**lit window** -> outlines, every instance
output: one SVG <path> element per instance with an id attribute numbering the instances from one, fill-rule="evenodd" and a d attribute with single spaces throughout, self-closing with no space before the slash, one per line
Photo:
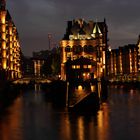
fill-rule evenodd
<path id="1" fill-rule="evenodd" d="M 72 69 L 80 69 L 80 65 L 72 65 Z"/>
<path id="2" fill-rule="evenodd" d="M 79 69 L 80 67 L 80 65 L 77 65 L 76 68 Z"/>
<path id="3" fill-rule="evenodd" d="M 89 67 L 86 65 L 84 65 L 83 68 L 85 68 L 85 69 Z"/>
<path id="4" fill-rule="evenodd" d="M 90 65 L 88 65 L 88 68 L 92 68 L 92 66 Z"/>
<path id="5" fill-rule="evenodd" d="M 72 65 L 72 68 L 75 69 L 76 68 L 75 65 Z"/>

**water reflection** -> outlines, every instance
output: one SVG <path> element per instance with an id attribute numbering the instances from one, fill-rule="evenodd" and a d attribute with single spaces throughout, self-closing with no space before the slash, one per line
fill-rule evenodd
<path id="1" fill-rule="evenodd" d="M 109 126 L 108 121 L 109 123 L 109 118 L 108 114 L 109 116 L 108 104 L 104 103 L 101 105 L 101 110 L 98 111 L 98 132 L 97 130 L 98 134 L 98 139 L 101 140 L 105 139 L 106 140 L 108 139 Z"/>
<path id="2" fill-rule="evenodd" d="M 0 140 L 21 140 L 23 139 L 22 132 L 23 131 L 22 126 L 22 111 L 19 110 L 23 107 L 22 106 L 21 98 L 17 98 L 16 102 L 6 111 L 4 113 L 2 118 L 1 116 L 0 125 Z M 14 110 L 14 114 L 13 112 Z"/>
<path id="3" fill-rule="evenodd" d="M 37 92 L 41 90 L 41 88 L 40 84 L 35 84 L 37 83 L 34 84 L 35 92 Z"/>
<path id="4" fill-rule="evenodd" d="M 22 96 L 18 97 L 13 104 L 4 112 L 6 113 L 1 115 L 0 124 L 0 140 L 108 140 L 133 139 L 137 140 L 140 136 L 139 132 L 140 130 L 140 113 L 138 112 L 140 109 L 140 94 L 139 90 L 125 90 L 122 88 L 118 89 L 113 87 L 109 89 L 109 96 L 108 101 L 102 104 L 99 111 L 94 115 L 89 114 L 79 115 L 75 113 L 69 113 L 66 108 L 61 109 L 54 107 L 52 103 L 44 100 L 44 93 L 38 88 L 34 91 L 29 91 L 22 94 Z"/>

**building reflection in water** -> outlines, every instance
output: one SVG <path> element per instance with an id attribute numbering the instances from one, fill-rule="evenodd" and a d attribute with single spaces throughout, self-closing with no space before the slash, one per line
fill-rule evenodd
<path id="1" fill-rule="evenodd" d="M 85 137 L 84 132 L 84 122 L 83 117 L 79 117 L 77 121 L 78 125 L 78 129 L 77 127 L 78 133 L 78 139 L 80 140 L 84 140 Z"/>
<path id="2" fill-rule="evenodd" d="M 82 115 L 74 113 L 70 113 L 65 109 L 60 109 L 56 108 L 49 102 L 45 102 L 42 92 L 37 90 L 37 91 L 25 93 L 24 94 L 23 96 L 17 98 L 13 104 L 8 108 L 7 112 L 8 113 L 3 115 L 2 119 L 0 121 L 0 140 L 31 140 L 29 139 L 37 140 L 41 138 L 43 139 L 41 140 L 49 139 L 74 140 L 72 139 L 79 140 L 83 140 L 87 139 L 92 140 L 108 140 L 109 134 L 109 108 L 107 103 L 103 103 L 100 110 L 99 110 L 97 114 L 92 115 L 86 114 Z"/>
<path id="3" fill-rule="evenodd" d="M 36 92 L 40 92 L 41 91 L 40 84 L 36 84 L 34 85 L 35 91 Z"/>
<path id="4" fill-rule="evenodd" d="M 68 114 L 67 113 L 62 115 L 61 118 L 61 122 L 60 135 L 61 139 L 65 139 L 69 140 L 74 139 L 79 140 L 83 140 L 87 139 L 92 140 L 108 140 L 109 134 L 108 129 L 109 131 L 109 123 L 108 125 L 109 119 L 109 115 L 108 117 L 109 110 L 108 106 L 105 102 L 102 106 L 101 110 L 95 115 L 84 115 Z"/>
<path id="5" fill-rule="evenodd" d="M 65 109 L 54 107 L 51 102 L 46 102 L 43 97 L 43 93 L 38 91 L 31 91 L 25 92 L 22 96 L 18 97 L 10 107 L 5 112 L 5 114 L 1 114 L 0 121 L 0 140 L 54 140 L 98 140 L 108 140 L 115 139 L 115 140 L 136 138 L 139 137 L 139 133 L 140 127 L 139 128 L 140 120 L 139 122 L 140 115 L 139 111 L 138 113 L 140 100 L 139 90 L 133 90 L 127 91 L 129 90 L 115 89 L 115 91 L 113 87 L 112 92 L 109 97 L 109 101 L 105 103 L 102 103 L 100 110 L 95 115 L 88 114 L 84 114 L 70 113 Z M 112 91 L 110 89 L 109 93 Z"/>
<path id="6" fill-rule="evenodd" d="M 98 136 L 98 140 L 108 140 L 109 138 L 108 139 L 109 135 L 108 137 L 109 133 L 108 135 L 109 131 L 109 123 L 108 125 L 109 121 L 109 111 L 108 104 L 107 103 L 103 103 L 101 106 L 101 110 L 98 111 L 98 130 L 97 128 Z"/>
<path id="7" fill-rule="evenodd" d="M 1 118 L 0 123 L 0 140 L 23 140 L 22 137 L 23 139 L 23 135 L 22 131 L 23 133 L 22 124 L 22 111 L 20 111 L 22 107 L 22 103 L 21 98 L 17 98 L 16 103 L 12 105 L 12 107 L 8 109 L 8 110 L 4 112 L 5 118 Z M 12 113 L 13 112 L 15 113 Z"/>

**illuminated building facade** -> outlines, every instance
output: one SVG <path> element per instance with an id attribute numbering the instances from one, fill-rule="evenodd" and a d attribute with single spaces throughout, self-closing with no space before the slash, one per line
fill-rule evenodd
<path id="1" fill-rule="evenodd" d="M 44 64 L 46 64 L 46 59 L 47 61 L 49 54 L 50 56 L 51 51 L 49 50 L 43 50 L 38 52 L 33 52 L 32 63 L 33 61 L 33 75 L 36 77 L 42 77 L 46 74 L 43 73 L 47 70 L 43 68 L 48 67 Z"/>
<path id="2" fill-rule="evenodd" d="M 42 67 L 44 64 L 45 60 L 36 58 L 32 58 L 33 63 L 34 67 L 34 76 L 37 77 L 42 77 L 43 75 L 42 71 Z"/>
<path id="3" fill-rule="evenodd" d="M 138 69 L 138 49 L 137 45 L 129 44 L 129 45 L 122 47 L 117 48 L 119 49 L 114 49 L 110 51 L 108 51 L 107 58 L 107 62 L 108 76 L 110 80 L 117 81 L 132 81 L 137 79 Z"/>
<path id="4" fill-rule="evenodd" d="M 87 78 L 87 77 L 91 78 L 92 76 L 90 75 L 95 75 L 92 77 L 97 78 L 101 78 L 102 76 L 106 76 L 107 71 L 106 70 L 106 53 L 108 49 L 107 40 L 107 27 L 105 19 L 103 22 L 97 22 L 91 21 L 87 22 L 82 19 L 77 19 L 79 20 L 68 21 L 67 29 L 66 30 L 66 34 L 65 34 L 63 39 L 60 41 L 61 53 L 61 78 L 65 80 L 66 80 L 66 70 L 65 65 L 68 60 L 74 61 L 73 62 L 72 69 L 79 70 L 81 69 L 81 65 L 78 63 L 76 62 L 79 60 L 76 60 L 81 58 L 81 59 L 85 58 L 84 61 L 90 62 L 86 59 L 89 59 L 91 64 L 87 65 L 86 64 L 82 65 L 82 68 L 85 67 L 86 71 L 83 71 L 83 73 L 81 73 L 81 77 L 88 79 Z M 76 64 L 73 63 L 75 62 Z"/>
<path id="5" fill-rule="evenodd" d="M 140 36 L 139 34 L 138 44 L 137 42 L 138 48 L 138 72 L 140 72 Z"/>
<path id="6" fill-rule="evenodd" d="M 20 56 L 21 52 L 19 40 L 17 29 L 13 22 L 11 17 L 8 11 L 7 9 L 6 11 L 6 1 L 4 0 L 0 0 L 0 33 L 1 31 L 0 38 L 0 70 L 2 75 L 4 75 L 6 80 L 10 80 L 18 78 L 22 77 L 21 76 L 21 71 Z"/>
<path id="7" fill-rule="evenodd" d="M 137 41 L 138 51 L 138 79 L 140 82 L 140 36 L 139 34 L 138 43 Z"/>

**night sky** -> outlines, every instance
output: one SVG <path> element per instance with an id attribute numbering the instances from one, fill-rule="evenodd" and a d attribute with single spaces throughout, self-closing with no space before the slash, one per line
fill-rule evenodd
<path id="1" fill-rule="evenodd" d="M 48 49 L 48 33 L 52 33 L 54 43 L 58 44 L 62 38 L 65 32 L 68 20 L 72 20 L 76 18 L 82 18 L 88 21 L 88 20 L 99 21 L 103 21 L 105 17 L 108 27 L 109 45 L 113 48 L 129 44 L 137 43 L 138 36 L 140 33 L 140 16 L 139 12 L 140 6 L 140 0 L 7 0 L 7 8 L 9 11 L 18 30 L 21 44 L 22 52 L 27 56 L 31 56 L 33 51 L 37 51 L 44 50 Z"/>

